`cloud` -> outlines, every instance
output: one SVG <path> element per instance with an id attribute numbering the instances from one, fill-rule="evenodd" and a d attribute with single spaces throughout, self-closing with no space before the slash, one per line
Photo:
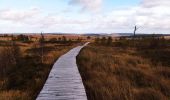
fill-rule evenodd
<path id="1" fill-rule="evenodd" d="M 103 1 L 104 0 L 72 0 L 68 3 L 72 5 L 77 4 L 81 6 L 82 6 L 82 10 L 89 10 L 94 12 L 98 12 L 101 8 Z"/>
<path id="2" fill-rule="evenodd" d="M 39 8 L 31 8 L 27 10 L 20 10 L 16 9 L 18 10 L 10 9 L 6 9 L 0 10 L 0 20 L 5 20 L 17 22 L 20 22 L 24 20 L 29 19 L 39 14 L 40 12 Z"/>
<path id="3" fill-rule="evenodd" d="M 140 4 L 136 6 L 128 7 L 124 8 L 122 7 L 118 9 L 114 9 L 110 12 L 105 15 L 104 19 L 107 21 L 103 22 L 104 25 L 105 23 L 105 27 L 104 27 L 98 26 L 99 27 L 103 28 L 103 30 L 109 30 L 109 28 L 112 28 L 113 31 L 118 29 L 121 30 L 127 30 L 132 32 L 134 26 L 136 25 L 140 27 L 141 27 L 139 31 L 140 32 L 144 32 L 151 33 L 155 32 L 159 33 L 170 33 L 170 4 L 169 0 L 143 0 Z M 101 20 L 103 20 L 102 18 Z"/>
<path id="4" fill-rule="evenodd" d="M 143 0 L 143 1 L 139 7 L 136 11 L 135 15 L 136 21 L 136 23 L 142 23 L 140 24 L 144 27 L 147 27 L 151 29 L 159 29 L 166 30 L 170 28 L 170 1 L 168 0 Z"/>
<path id="5" fill-rule="evenodd" d="M 19 30 L 29 28 L 26 30 L 35 31 L 42 31 L 42 30 L 50 32 L 62 31 L 63 32 L 109 32 L 107 33 L 114 32 L 133 32 L 133 29 L 135 25 L 141 27 L 138 32 L 142 32 L 151 33 L 155 32 L 162 33 L 170 33 L 170 4 L 169 0 L 143 0 L 141 3 L 135 6 L 130 7 L 126 7 L 114 8 L 112 11 L 108 12 L 88 14 L 89 13 L 81 13 L 81 14 L 77 12 L 76 15 L 69 15 L 67 11 L 65 12 L 60 13 L 48 14 L 44 12 L 38 8 L 33 8 L 21 10 L 13 9 L 6 9 L 0 10 L 0 31 L 5 28 L 12 31 L 13 27 L 15 30 Z M 80 5 L 83 9 L 92 11 L 96 12 L 100 9 L 102 4 L 102 0 L 71 0 L 70 3 Z M 15 22 L 19 22 L 17 24 L 17 26 Z M 8 27 L 3 27 L 6 26 Z"/>
<path id="6" fill-rule="evenodd" d="M 105 32 L 122 31 L 126 30 L 129 32 L 133 31 L 134 26 L 136 25 L 140 27 L 141 27 L 139 31 L 140 32 L 145 32 L 149 33 L 158 32 L 164 33 L 165 31 L 166 33 L 170 32 L 170 1 L 168 0 L 142 0 L 142 2 L 138 5 L 130 7 L 122 7 L 118 9 L 114 9 L 111 11 L 107 13 L 103 14 L 94 14 L 90 17 L 92 18 L 87 18 L 86 23 L 78 24 L 76 24 L 80 27 L 83 27 L 89 30 Z M 82 6 L 84 8 L 83 9 L 95 11 L 101 8 L 102 2 L 102 0 L 71 0 L 71 4 L 78 4 Z M 68 20 L 64 22 L 67 23 L 71 23 L 68 25 L 73 25 L 74 21 L 70 21 Z M 77 22 L 81 22 L 82 19 L 77 19 L 76 18 Z"/>
<path id="7" fill-rule="evenodd" d="M 142 3 L 142 6 L 146 7 L 150 7 L 163 6 L 170 6 L 170 0 L 144 0 L 140 3 Z"/>

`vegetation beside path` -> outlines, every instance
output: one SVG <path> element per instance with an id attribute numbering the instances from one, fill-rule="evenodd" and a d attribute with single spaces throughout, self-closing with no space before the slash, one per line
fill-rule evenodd
<path id="1" fill-rule="evenodd" d="M 76 40 L 77 41 L 73 41 L 69 40 L 69 42 L 66 37 L 62 37 L 57 40 L 44 38 L 42 42 L 42 38 L 36 38 L 39 40 L 33 41 L 29 40 L 28 36 L 20 35 L 11 39 L 11 38 L 12 37 L 8 36 L 9 39 L 1 41 L 0 42 L 0 100 L 35 100 L 36 97 L 39 93 L 45 82 L 52 67 L 54 63 L 58 58 L 59 57 L 74 47 L 77 46 L 78 42 L 80 43 L 80 41 Z"/>
<path id="2" fill-rule="evenodd" d="M 85 87 L 88 98 L 88 100 L 170 100 L 170 41 L 163 38 L 154 38 L 132 39 L 127 39 L 123 38 L 117 39 L 109 45 L 106 38 L 96 38 L 95 43 L 92 43 L 83 49 L 77 57 L 77 61 L 79 68 Z"/>

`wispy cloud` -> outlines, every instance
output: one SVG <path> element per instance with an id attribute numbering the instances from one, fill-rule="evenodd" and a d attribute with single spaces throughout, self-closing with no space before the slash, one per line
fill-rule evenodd
<path id="1" fill-rule="evenodd" d="M 149 7 L 149 8 L 153 7 L 162 6 L 170 6 L 170 0 L 143 0 L 142 3 L 143 6 L 145 7 Z"/>
<path id="2" fill-rule="evenodd" d="M 103 1 L 104 0 L 71 0 L 69 3 L 69 4 L 74 5 L 76 4 L 82 6 L 82 10 L 87 10 L 95 12 L 99 12 L 97 11 L 101 10 L 102 5 Z"/>

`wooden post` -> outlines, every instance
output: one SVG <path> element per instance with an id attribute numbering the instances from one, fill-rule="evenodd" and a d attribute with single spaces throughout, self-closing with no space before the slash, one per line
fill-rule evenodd
<path id="1" fill-rule="evenodd" d="M 134 48 L 135 47 L 135 43 L 136 31 L 140 28 L 137 28 L 136 24 L 134 30 L 133 43 Z"/>
<path id="2" fill-rule="evenodd" d="M 42 32 L 41 33 L 41 42 L 40 40 L 41 48 L 41 62 L 43 65 L 44 57 L 44 36 Z"/>
<path id="3" fill-rule="evenodd" d="M 136 36 L 136 32 L 138 28 L 136 27 L 138 26 L 135 26 L 134 31 L 134 38 Z"/>

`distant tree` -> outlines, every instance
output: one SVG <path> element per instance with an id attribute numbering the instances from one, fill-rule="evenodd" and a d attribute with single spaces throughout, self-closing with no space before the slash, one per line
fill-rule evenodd
<path id="1" fill-rule="evenodd" d="M 44 57 L 44 45 L 45 39 L 43 33 L 41 33 L 41 37 L 39 43 L 40 41 L 41 53 L 41 62 L 43 65 Z"/>
<path id="2" fill-rule="evenodd" d="M 4 34 L 4 37 L 8 37 L 8 34 Z"/>
<path id="3" fill-rule="evenodd" d="M 99 44 L 100 42 L 100 38 L 98 37 L 96 38 L 95 39 L 95 43 Z"/>
<path id="4" fill-rule="evenodd" d="M 106 43 L 106 37 L 102 37 L 101 42 L 101 44 L 105 45 Z"/>
<path id="5" fill-rule="evenodd" d="M 82 40 L 79 36 L 77 39 L 77 42 L 81 42 Z"/>
<path id="6" fill-rule="evenodd" d="M 25 41 L 23 42 L 29 41 L 29 37 L 25 35 L 21 34 L 17 36 L 17 40 L 20 41 Z"/>
<path id="7" fill-rule="evenodd" d="M 10 40 L 11 41 L 15 41 L 16 40 L 13 34 L 9 37 L 11 37 Z"/>
<path id="8" fill-rule="evenodd" d="M 67 42 L 67 39 L 64 35 L 62 38 L 62 42 L 65 43 Z"/>
<path id="9" fill-rule="evenodd" d="M 69 39 L 68 42 L 71 43 L 73 42 L 72 39 Z"/>
<path id="10" fill-rule="evenodd" d="M 121 40 L 126 40 L 126 37 L 122 36 L 118 39 Z"/>
<path id="11" fill-rule="evenodd" d="M 87 39 L 91 39 L 90 35 L 89 37 L 88 35 Z"/>
<path id="12" fill-rule="evenodd" d="M 40 44 L 41 43 L 45 42 L 45 38 L 43 34 L 44 33 L 41 33 L 41 37 L 39 39 Z"/>
<path id="13" fill-rule="evenodd" d="M 60 38 L 59 36 L 58 41 L 61 41 L 61 37 Z"/>
<path id="14" fill-rule="evenodd" d="M 52 38 L 48 41 L 53 43 L 56 42 L 57 42 L 57 38 Z"/>
<path id="15" fill-rule="evenodd" d="M 107 41 L 107 45 L 111 45 L 112 43 L 112 37 L 108 37 Z"/>

